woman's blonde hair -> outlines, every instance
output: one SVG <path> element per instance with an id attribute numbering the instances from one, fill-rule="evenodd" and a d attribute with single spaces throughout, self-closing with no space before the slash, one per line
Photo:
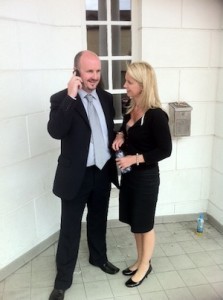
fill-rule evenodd
<path id="1" fill-rule="evenodd" d="M 126 73 L 136 81 L 139 83 L 142 88 L 141 97 L 141 107 L 145 112 L 149 109 L 161 107 L 161 104 L 158 93 L 156 78 L 155 72 L 151 65 L 146 62 L 141 61 L 143 62 L 134 62 L 127 65 L 127 69 Z M 134 99 L 131 99 L 128 109 L 127 113 L 131 112 L 135 105 Z"/>

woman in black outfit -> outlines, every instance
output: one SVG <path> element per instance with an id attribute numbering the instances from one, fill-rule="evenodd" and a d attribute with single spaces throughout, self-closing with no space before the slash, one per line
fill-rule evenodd
<path id="1" fill-rule="evenodd" d="M 171 156 L 172 144 L 167 115 L 162 109 L 158 94 L 155 75 L 153 68 L 147 62 L 136 62 L 129 65 L 126 72 L 124 88 L 126 88 L 128 97 L 131 99 L 127 112 L 124 116 L 122 126 L 117 134 L 112 146 L 115 151 L 122 149 L 126 155 L 125 157 L 116 159 L 117 166 L 122 170 L 131 166 L 131 171 L 127 173 L 122 173 L 119 200 L 119 220 L 130 225 L 131 230 L 134 234 L 137 250 L 137 258 L 134 264 L 122 271 L 124 275 L 132 277 L 125 283 L 127 287 L 134 287 L 140 285 L 150 272 L 152 271 L 151 260 L 155 244 L 154 220 L 160 182 L 158 161 Z"/>

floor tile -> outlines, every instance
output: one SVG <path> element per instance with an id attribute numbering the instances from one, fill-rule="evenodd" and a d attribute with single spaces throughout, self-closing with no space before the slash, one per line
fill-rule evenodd
<path id="1" fill-rule="evenodd" d="M 29 273 L 14 273 L 14 274 L 10 276 L 5 280 L 5 284 L 4 291 L 7 291 L 21 289 L 30 289 L 31 283 L 31 277 Z"/>
<path id="2" fill-rule="evenodd" d="M 141 300 L 142 299 L 140 295 L 124 295 L 126 296 L 116 297 L 115 297 L 111 299 L 118 300 Z"/>
<path id="3" fill-rule="evenodd" d="M 89 264 L 89 257 L 88 253 L 83 253 L 79 252 L 78 256 L 78 260 L 79 264 L 81 267 L 84 266 L 88 266 Z"/>
<path id="4" fill-rule="evenodd" d="M 119 247 L 110 247 L 109 249 L 108 247 L 107 254 L 109 261 L 114 262 L 123 261 L 125 259 L 125 255 L 124 254 Z"/>
<path id="5" fill-rule="evenodd" d="M 95 300 L 104 299 L 111 297 L 112 299 L 113 295 L 110 286 L 108 282 L 109 281 L 98 281 L 94 282 L 90 282 L 84 283 L 86 295 L 87 295 L 87 299 Z"/>
<path id="6" fill-rule="evenodd" d="M 179 242 L 180 246 L 184 249 L 185 253 L 189 253 L 200 252 L 204 251 L 204 250 L 196 240 L 191 240 L 189 241 L 185 241 Z"/>
<path id="7" fill-rule="evenodd" d="M 222 264 L 223 260 L 223 248 L 219 250 L 207 251 L 209 252 L 207 252 L 210 256 L 215 262 L 217 264 Z"/>
<path id="8" fill-rule="evenodd" d="M 170 255 L 169 259 L 171 263 L 174 267 L 177 270 L 181 270 L 185 269 L 194 268 L 196 267 L 192 260 L 187 256 L 189 255 L 181 254 L 183 255 L 171 256 Z"/>
<path id="9" fill-rule="evenodd" d="M 167 243 L 176 242 L 175 238 L 173 233 L 168 231 L 163 231 L 165 232 L 158 232 L 160 233 L 156 235 L 156 240 L 157 244 L 163 243 L 161 244 Z"/>
<path id="10" fill-rule="evenodd" d="M 137 253 L 135 245 L 134 247 L 126 247 L 128 246 L 123 247 L 119 246 L 121 248 L 119 248 L 125 260 L 135 260 L 137 256 Z"/>
<path id="11" fill-rule="evenodd" d="M 42 288 L 32 288 L 31 291 L 31 299 L 34 300 L 44 300 L 48 299 L 50 294 L 52 290 L 52 287 L 48 287 L 46 288 L 40 287 Z"/>
<path id="12" fill-rule="evenodd" d="M 179 288 L 170 290 L 167 290 L 165 291 L 169 299 L 174 300 L 180 300 L 178 299 L 186 300 L 190 300 L 194 299 L 193 295 L 192 294 L 188 288 L 184 287 L 183 288 Z"/>
<path id="13" fill-rule="evenodd" d="M 221 246 L 222 249 L 223 245 L 223 238 L 221 235 L 220 237 L 214 238 L 217 243 Z"/>
<path id="14" fill-rule="evenodd" d="M 33 272 L 31 278 L 31 284 L 32 288 L 50 287 L 53 286 L 55 277 L 55 272 L 51 270 L 48 271 L 46 270 L 39 272 Z"/>
<path id="15" fill-rule="evenodd" d="M 183 247 L 180 246 L 179 243 L 167 243 L 163 244 L 160 244 L 160 246 L 163 250 L 164 252 L 167 256 L 171 256 L 183 254 L 185 253 Z"/>
<path id="16" fill-rule="evenodd" d="M 82 225 L 81 245 L 76 266 L 74 273 L 72 287 L 65 292 L 65 300 L 179 300 L 223 300 L 223 235 L 221 234 L 207 222 L 205 222 L 205 232 L 201 237 L 195 234 L 196 226 L 196 222 L 189 222 L 160 223 L 155 225 L 156 237 L 156 243 L 152 260 L 153 272 L 144 280 L 142 284 L 135 288 L 126 288 L 125 283 L 129 277 L 123 275 L 121 271 L 135 262 L 137 255 L 134 237 L 128 226 L 123 226 L 119 221 L 114 227 L 109 227 L 107 231 L 107 247 L 109 260 L 115 265 L 120 268 L 120 272 L 114 275 L 105 274 L 100 269 L 89 264 L 89 253 L 87 245 L 86 230 L 86 224 Z M 55 256 L 57 248 L 57 241 L 35 258 L 0 283 L 0 300 L 47 300 L 52 290 L 56 274 L 55 261 Z"/>
<path id="17" fill-rule="evenodd" d="M 172 289 L 186 286 L 184 282 L 176 271 L 171 271 L 169 272 L 157 273 L 156 275 L 158 279 L 164 290 L 167 289 Z"/>
<path id="18" fill-rule="evenodd" d="M 3 300 L 30 300 L 30 289 L 22 288 L 24 289 L 8 290 L 6 291 L 3 296 Z"/>
<path id="19" fill-rule="evenodd" d="M 1 281 L 0 284 L 0 295 L 2 293 L 4 289 L 5 281 Z"/>
<path id="20" fill-rule="evenodd" d="M 139 287 L 138 285 L 138 289 L 140 293 L 141 294 L 149 292 L 154 292 L 161 291 L 162 289 L 162 287 L 157 278 L 156 275 L 151 273 L 144 281 Z"/>
<path id="21" fill-rule="evenodd" d="M 192 240 L 193 238 L 193 233 L 189 232 L 191 231 L 185 230 L 179 230 L 181 231 L 174 232 L 174 237 L 175 241 L 179 242 L 180 241 L 185 241 Z"/>
<path id="22" fill-rule="evenodd" d="M 174 233 L 178 232 L 179 231 L 184 229 L 183 225 L 181 223 L 177 222 L 174 222 L 170 223 L 166 223 L 165 226 L 167 229 L 167 231 Z"/>
<path id="23" fill-rule="evenodd" d="M 206 221 L 205 225 L 205 229 L 204 232 L 207 233 L 212 237 L 217 237 L 215 238 L 219 237 L 222 237 L 221 233 L 215 228 L 208 223 Z"/>
<path id="24" fill-rule="evenodd" d="M 82 273 L 82 275 L 84 282 L 89 282 L 93 281 L 106 280 L 107 278 L 105 273 L 101 271 L 101 269 L 94 267 L 90 265 L 89 266 L 81 267 Z"/>
<path id="25" fill-rule="evenodd" d="M 113 279 L 109 280 L 110 288 L 111 286 L 112 293 L 115 297 L 128 295 L 139 294 L 137 288 L 127 288 L 125 285 L 126 280 L 128 280 L 129 279 L 124 276 L 122 276 L 122 278 Z"/>
<path id="26" fill-rule="evenodd" d="M 82 283 L 76 283 L 78 284 L 73 284 L 70 289 L 65 292 L 65 299 L 68 300 L 72 300 L 76 299 L 81 300 L 87 300 L 87 297 L 84 284 Z"/>
<path id="27" fill-rule="evenodd" d="M 141 294 L 141 299 L 144 300 L 168 300 L 168 297 L 166 295 L 164 291 L 158 291 L 160 292 L 155 292 L 143 294 Z"/>
<path id="28" fill-rule="evenodd" d="M 164 252 L 159 244 L 156 244 L 155 247 L 153 257 L 162 257 L 166 256 Z"/>
<path id="29" fill-rule="evenodd" d="M 221 249 L 221 246 L 213 239 L 205 239 L 201 240 L 198 240 L 198 242 L 205 251 L 217 250 Z"/>
<path id="30" fill-rule="evenodd" d="M 223 285 L 223 270 L 221 270 L 218 266 L 214 265 L 215 266 L 211 266 L 203 267 L 199 268 L 199 269 L 202 273 L 207 279 L 210 283 L 217 282 L 222 282 Z"/>
<path id="31" fill-rule="evenodd" d="M 213 288 L 209 285 L 200 285 L 202 286 L 197 286 L 191 287 L 189 288 L 192 294 L 196 300 L 218 300 L 223 299 L 219 297 Z"/>
<path id="32" fill-rule="evenodd" d="M 218 294 L 218 296 L 222 297 L 223 300 L 223 282 L 215 282 L 217 283 L 212 283 L 212 286 L 217 294 Z"/>
<path id="33" fill-rule="evenodd" d="M 51 270 L 55 272 L 56 268 L 55 262 L 55 258 L 52 254 L 51 256 L 39 256 L 32 261 L 32 272 L 38 272 L 47 270 Z"/>
<path id="34" fill-rule="evenodd" d="M 196 269 L 189 269 L 185 270 L 179 270 L 178 272 L 183 280 L 187 286 L 194 286 L 198 285 L 207 284 L 208 282 L 204 275 L 198 270 Z"/>
<path id="35" fill-rule="evenodd" d="M 154 271 L 160 273 L 158 272 L 163 272 L 170 271 L 174 270 L 174 267 L 171 263 L 171 261 L 169 257 L 154 257 L 152 260 L 152 266 Z"/>
<path id="36" fill-rule="evenodd" d="M 209 266 L 215 264 L 214 260 L 211 258 L 209 254 L 203 251 L 202 252 L 190 253 L 189 252 L 188 256 L 193 262 L 196 267 L 200 267 Z"/>

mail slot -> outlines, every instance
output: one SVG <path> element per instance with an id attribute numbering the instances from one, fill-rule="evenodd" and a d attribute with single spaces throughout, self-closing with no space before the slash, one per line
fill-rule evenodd
<path id="1" fill-rule="evenodd" d="M 191 128 L 191 113 L 192 107 L 185 102 L 173 102 L 169 103 L 169 123 L 171 134 L 172 136 L 179 137 L 186 136 L 190 136 Z"/>

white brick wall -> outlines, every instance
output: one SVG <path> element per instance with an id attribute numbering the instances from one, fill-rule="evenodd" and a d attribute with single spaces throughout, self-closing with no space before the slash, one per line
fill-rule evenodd
<path id="1" fill-rule="evenodd" d="M 82 36 L 83 29 L 82 22 L 85 13 L 83 1 L 66 0 L 65 2 L 47 0 L 41 1 L 33 0 L 27 1 L 1 0 L 0 5 L 0 134 L 1 139 L 0 154 L 0 237 L 1 241 L 0 262 L 0 270 L 53 234 L 58 230 L 60 221 L 60 200 L 53 196 L 51 191 L 59 149 L 59 142 L 51 138 L 47 132 L 47 124 L 50 105 L 49 101 L 50 95 L 59 90 L 65 88 L 71 74 L 74 54 L 85 47 L 86 40 Z"/>

